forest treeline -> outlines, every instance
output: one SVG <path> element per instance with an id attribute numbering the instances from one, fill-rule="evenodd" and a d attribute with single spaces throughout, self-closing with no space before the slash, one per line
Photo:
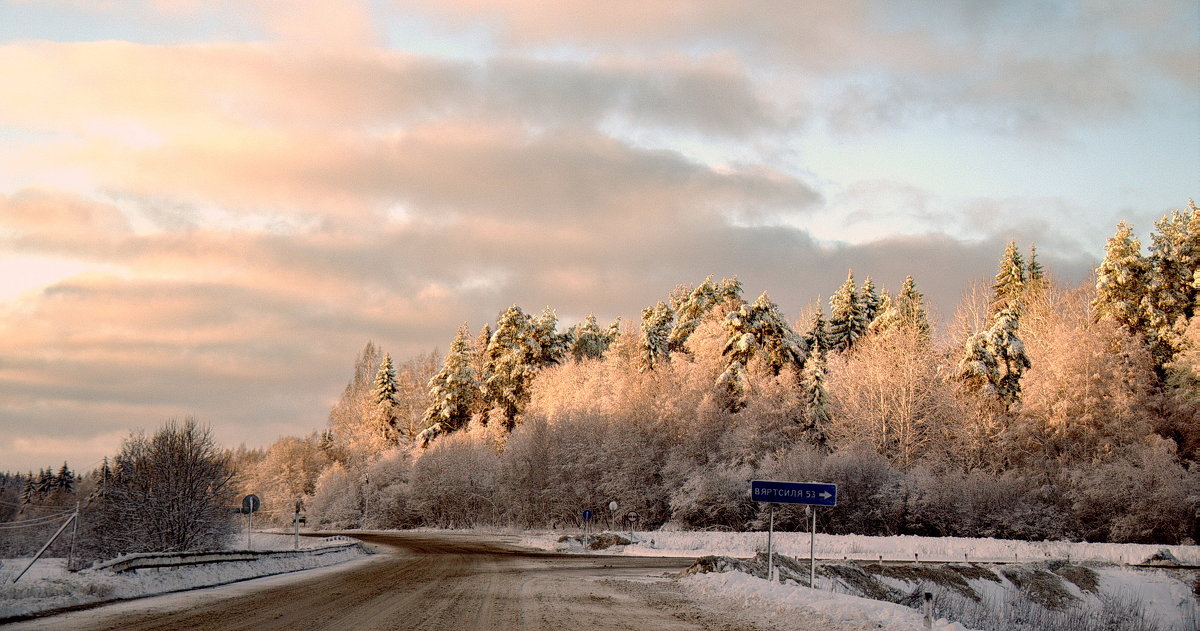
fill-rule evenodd
<path id="1" fill-rule="evenodd" d="M 531 314 L 514 305 L 477 331 L 462 326 L 443 357 L 423 356 L 398 364 L 371 343 L 363 351 L 325 432 L 282 440 L 267 450 L 243 453 L 243 487 L 282 505 L 302 497 L 311 523 L 337 527 L 467 526 L 482 523 L 537 527 L 577 524 L 583 508 L 608 517 L 608 502 L 640 515 L 642 528 L 763 528 L 763 508 L 748 500 L 749 479 L 821 480 L 840 484 L 840 505 L 821 514 L 821 528 L 830 532 L 1086 539 L 1096 541 L 1178 542 L 1195 537 L 1200 487 L 1200 211 L 1192 204 L 1159 220 L 1146 249 L 1123 222 L 1109 242 L 1094 279 L 1077 288 L 1060 286 L 1038 260 L 1036 250 L 1011 243 L 1001 255 L 993 282 L 968 289 L 953 318 L 934 337 L 923 295 L 912 277 L 890 292 L 851 274 L 829 296 L 791 322 L 766 295 L 745 297 L 737 279 L 706 279 L 696 285 L 680 285 L 642 312 L 640 322 L 601 324 L 593 316 L 568 328 L 560 325 L 553 309 Z M 803 526 L 799 513 L 784 511 L 784 525 Z"/>
<path id="2" fill-rule="evenodd" d="M 748 498 L 749 479 L 773 479 L 838 483 L 839 506 L 820 512 L 818 528 L 831 533 L 942 535 L 1169 543 L 1196 540 L 1200 484 L 1200 212 L 1193 204 L 1158 221 L 1146 249 L 1123 222 L 1109 242 L 1093 279 L 1078 287 L 1061 286 L 1038 260 L 1036 250 L 1010 243 L 1000 256 L 994 280 L 966 289 L 955 314 L 935 332 L 916 279 L 889 291 L 851 273 L 826 301 L 817 298 L 796 320 L 789 320 L 766 294 L 747 297 L 736 277 L 677 286 L 641 313 L 640 321 L 602 324 L 592 317 L 566 328 L 549 307 L 537 315 L 514 305 L 475 332 L 464 323 L 443 356 L 435 352 L 399 362 L 373 344 L 366 344 L 324 431 L 282 439 L 266 449 L 240 449 L 227 455 L 239 492 L 262 496 L 267 517 L 286 524 L 301 499 L 310 525 L 330 528 L 501 525 L 544 527 L 577 525 L 584 508 L 608 521 L 636 510 L 640 528 L 764 529 L 765 509 Z M 789 508 L 776 513 L 776 527 L 804 529 L 803 511 Z"/>

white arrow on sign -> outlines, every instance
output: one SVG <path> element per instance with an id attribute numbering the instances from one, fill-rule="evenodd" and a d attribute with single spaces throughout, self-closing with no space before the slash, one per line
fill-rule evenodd
<path id="1" fill-rule="evenodd" d="M 823 492 L 819 494 L 819 498 L 820 497 L 824 499 L 829 499 L 833 495 L 827 492 Z"/>

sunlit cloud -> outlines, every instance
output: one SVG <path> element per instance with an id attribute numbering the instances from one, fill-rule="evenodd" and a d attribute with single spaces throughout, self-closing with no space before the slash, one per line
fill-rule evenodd
<path id="1" fill-rule="evenodd" d="M 370 339 L 399 358 L 446 347 L 459 324 L 482 325 L 514 302 L 533 312 L 550 305 L 565 317 L 635 318 L 679 283 L 738 274 L 751 295 L 766 290 L 791 316 L 841 283 L 848 267 L 892 289 L 911 273 L 944 317 L 969 283 L 989 276 L 1004 242 L 1034 243 L 1054 276 L 1072 284 L 1084 280 L 1117 218 L 1149 221 L 1192 196 L 1200 161 L 1194 7 L 1185 2 L 1149 2 L 1108 12 L 1102 2 L 985 4 L 955 1 L 917 9 L 878 2 L 503 2 L 488 0 L 357 2 L 28 0 L 30 20 L 19 35 L 0 24 L 0 72 L 9 88 L 0 104 L 0 431 L 0 468 L 36 469 L 113 450 L 125 431 L 194 413 L 222 439 L 262 444 L 287 430 L 299 435 L 322 426 L 360 347 Z"/>

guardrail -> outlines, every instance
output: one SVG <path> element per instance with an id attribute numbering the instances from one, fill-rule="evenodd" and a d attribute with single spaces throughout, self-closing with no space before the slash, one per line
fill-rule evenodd
<path id="1" fill-rule="evenodd" d="M 360 544 L 356 540 L 346 537 L 331 537 L 324 539 L 330 544 L 319 547 L 300 550 L 274 551 L 221 551 L 166 553 L 138 553 L 126 555 L 92 565 L 92 570 L 104 570 L 119 573 L 142 569 L 172 567 L 277 558 L 291 558 L 305 556 L 315 556 L 340 551 Z"/>

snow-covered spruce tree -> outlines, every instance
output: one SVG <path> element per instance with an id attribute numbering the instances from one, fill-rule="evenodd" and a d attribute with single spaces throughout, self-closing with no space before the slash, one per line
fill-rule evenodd
<path id="1" fill-rule="evenodd" d="M 931 334 L 931 329 L 928 319 L 927 310 L 924 303 L 924 296 L 916 287 L 913 277 L 911 275 L 906 277 L 901 290 L 895 301 L 899 312 L 902 324 L 924 338 L 928 340 Z"/>
<path id="2" fill-rule="evenodd" d="M 566 355 L 573 343 L 573 332 L 569 330 L 564 333 L 558 333 L 557 328 L 558 319 L 556 312 L 547 306 L 539 319 L 531 320 L 531 330 L 534 343 L 534 353 L 533 362 L 536 367 L 541 367 L 559 363 Z"/>
<path id="3" fill-rule="evenodd" d="M 996 314 L 991 327 L 987 331 L 974 334 L 967 340 L 963 359 L 959 362 L 957 376 L 970 389 L 977 390 L 993 396 L 1008 410 L 1019 404 L 1021 389 L 1020 380 L 1025 371 L 1031 365 L 1022 341 L 1018 335 L 1020 319 L 1019 310 L 1015 307 L 1008 307 Z"/>
<path id="4" fill-rule="evenodd" d="M 957 367 L 956 374 L 957 378 L 969 390 L 982 392 L 989 395 L 996 396 L 996 385 L 1000 379 L 999 363 L 992 350 L 989 340 L 989 331 L 981 331 L 969 336 L 965 343 L 964 354 Z"/>
<path id="5" fill-rule="evenodd" d="M 861 330 L 865 332 L 877 316 L 881 303 L 881 299 L 873 280 L 870 276 L 867 276 L 863 283 L 859 293 Z"/>
<path id="6" fill-rule="evenodd" d="M 1183 332 L 1196 312 L 1197 301 L 1200 297 L 1195 281 L 1200 270 L 1200 212 L 1192 202 L 1188 213 L 1173 210 L 1156 223 L 1156 232 L 1152 234 L 1149 260 L 1149 286 L 1147 298 L 1143 304 L 1147 329 L 1147 337 L 1157 365 L 1165 365 L 1184 348 Z"/>
<path id="7" fill-rule="evenodd" d="M 871 332 L 878 333 L 895 330 L 906 330 L 914 332 L 926 341 L 930 339 L 931 331 L 924 302 L 923 294 L 917 289 L 912 276 L 907 276 L 899 294 L 894 298 L 885 294 L 880 305 L 880 313 L 872 324 Z"/>
<path id="8" fill-rule="evenodd" d="M 668 305 L 661 301 L 655 305 L 643 309 L 641 321 L 641 339 L 643 366 L 643 370 L 652 370 L 660 363 L 669 361 L 669 339 L 673 327 L 674 313 Z"/>
<path id="9" fill-rule="evenodd" d="M 1027 280 L 1025 264 L 1016 246 L 1015 241 L 1010 241 L 1005 250 L 998 264 L 998 270 L 992 288 L 991 313 L 993 317 L 1006 308 L 1020 308 L 1021 300 Z"/>
<path id="10" fill-rule="evenodd" d="M 69 494 L 74 492 L 75 482 L 75 475 L 70 470 L 65 461 L 55 476 L 55 487 L 57 492 L 65 493 Z"/>
<path id="11" fill-rule="evenodd" d="M 830 350 L 830 346 L 828 336 L 828 327 L 823 315 L 823 307 L 821 298 L 818 297 L 811 316 L 807 332 L 804 336 L 805 345 L 809 349 L 811 353 L 824 353 Z"/>
<path id="12" fill-rule="evenodd" d="M 764 292 L 753 304 L 742 304 L 740 308 L 729 313 L 724 321 L 727 335 L 723 353 L 729 360 L 725 370 L 718 378 L 717 383 L 729 393 L 732 411 L 739 409 L 744 403 L 746 368 L 754 357 L 760 357 L 777 376 L 785 366 L 792 366 L 799 372 L 807 356 L 807 347 L 803 339 L 791 329 L 775 305 Z"/>
<path id="13" fill-rule="evenodd" d="M 851 269 L 845 282 L 831 297 L 830 301 L 831 313 L 827 333 L 827 339 L 831 349 L 838 352 L 844 352 L 850 349 L 865 330 L 862 314 L 862 307 Z"/>
<path id="14" fill-rule="evenodd" d="M 587 316 L 584 322 L 576 325 L 571 329 L 572 342 L 568 354 L 576 361 L 581 361 L 585 359 L 597 359 L 602 358 L 616 338 L 619 331 L 619 318 L 606 329 L 601 329 L 594 314 Z"/>
<path id="15" fill-rule="evenodd" d="M 1037 259 L 1036 245 L 1031 243 L 1027 268 L 1026 292 L 1042 293 L 1047 287 L 1047 280 L 1044 269 Z"/>
<path id="16" fill-rule="evenodd" d="M 452 432 L 466 427 L 477 404 L 480 393 L 478 378 L 472 365 L 472 356 L 467 325 L 463 324 L 459 329 L 446 357 L 442 370 L 429 381 L 429 388 L 432 404 L 425 412 L 423 420 L 426 427 L 416 436 L 422 446 L 427 446 L 431 439 L 441 434 Z"/>
<path id="17" fill-rule="evenodd" d="M 1140 241 L 1133 235 L 1131 226 L 1123 221 L 1118 224 L 1116 233 L 1108 240 L 1105 250 L 1105 257 L 1096 272 L 1096 295 L 1091 304 L 1094 317 L 1112 319 L 1131 333 L 1146 334 L 1144 302 L 1148 285 L 1149 264 L 1142 255 Z"/>
<path id="18" fill-rule="evenodd" d="M 676 316 L 675 323 L 668 338 L 668 347 L 671 352 L 684 352 L 687 340 L 701 322 L 702 318 L 722 300 L 720 286 L 713 281 L 713 276 L 709 275 L 702 283 L 689 293 L 686 299 L 682 300 L 676 310 Z"/>
<path id="19" fill-rule="evenodd" d="M 530 383 L 536 372 L 535 360 L 542 354 L 542 348 L 535 336 L 533 321 L 519 306 L 513 305 L 499 317 L 496 330 L 488 344 L 482 388 L 482 393 L 491 407 L 500 410 L 506 430 L 511 430 L 515 425 L 528 400 Z"/>
<path id="20" fill-rule="evenodd" d="M 1020 312 L 1017 307 L 1010 307 L 997 314 L 996 322 L 989 332 L 989 342 L 1001 373 L 996 389 L 999 398 L 1006 407 L 1011 408 L 1019 403 L 1021 395 L 1021 386 L 1020 381 L 1026 369 L 1030 368 L 1031 364 L 1022 341 L 1019 336 Z"/>
<path id="21" fill-rule="evenodd" d="M 371 412 L 371 421 L 375 428 L 389 445 L 397 445 L 400 439 L 397 421 L 396 410 L 398 403 L 396 373 L 390 354 L 385 353 L 384 357 L 376 374 L 370 395 L 370 399 L 374 406 Z"/>
<path id="22" fill-rule="evenodd" d="M 802 375 L 802 384 L 804 391 L 806 425 L 804 431 L 812 443 L 826 450 L 828 442 L 826 431 L 830 420 L 829 405 L 829 399 L 825 386 L 826 361 L 823 351 L 813 350 L 804 364 Z"/>

